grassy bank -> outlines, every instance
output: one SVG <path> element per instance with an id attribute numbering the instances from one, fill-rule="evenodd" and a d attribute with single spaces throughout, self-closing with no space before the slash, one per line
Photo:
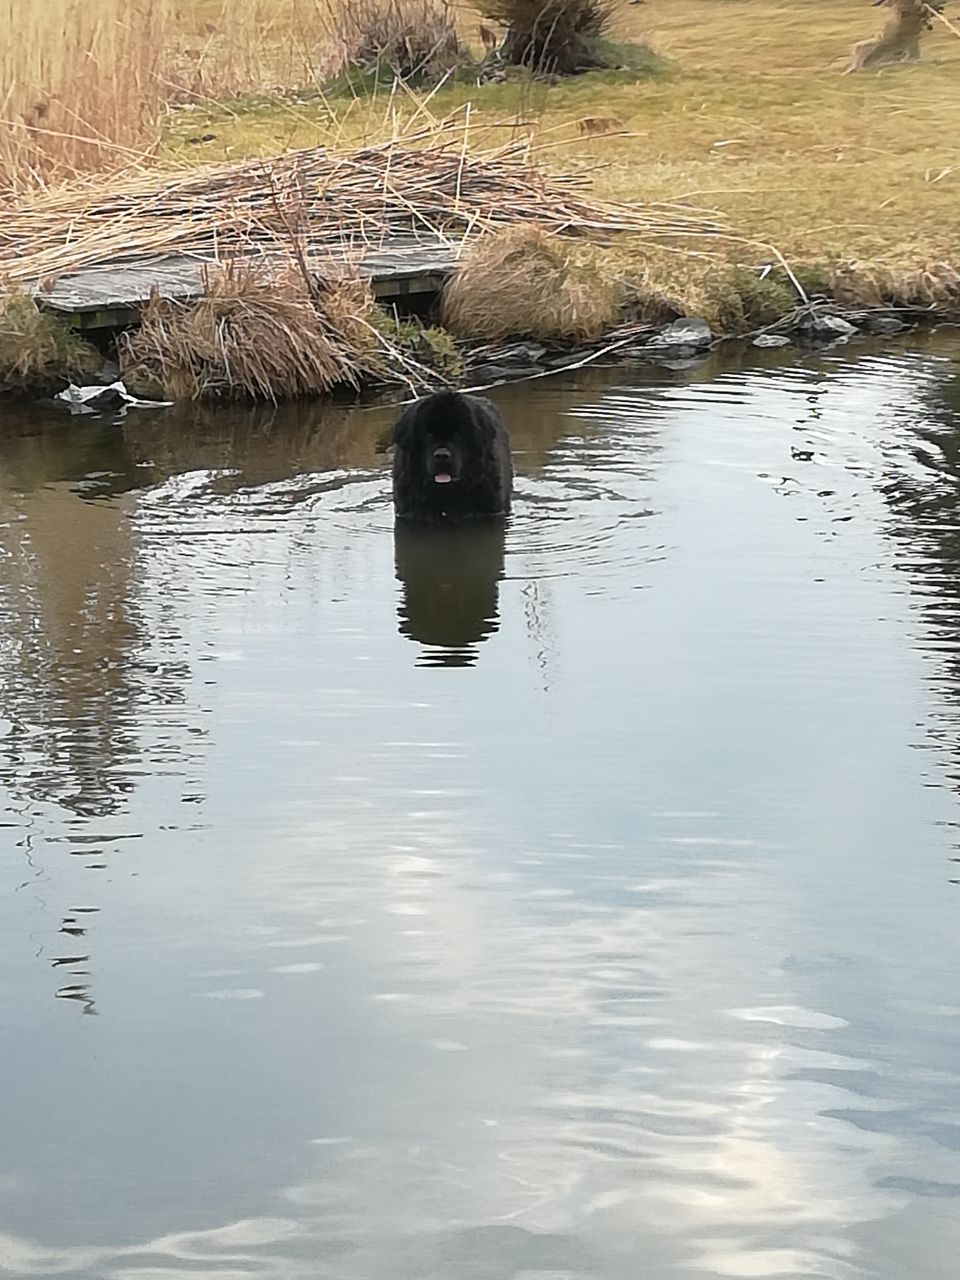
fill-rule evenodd
<path id="1" fill-rule="evenodd" d="M 0 147 L 0 184 L 21 208 L 0 231 L 0 273 L 22 282 L 29 255 L 16 238 L 38 190 L 98 175 L 96 192 L 142 185 L 152 171 L 230 165 L 306 147 L 356 148 L 419 132 L 428 138 L 436 121 L 458 117 L 463 155 L 510 142 L 530 141 L 544 166 L 558 174 L 586 173 L 599 200 L 661 202 L 717 213 L 725 234 L 707 236 L 681 226 L 668 234 L 637 232 L 578 264 L 579 278 L 556 287 L 567 336 L 586 333 L 584 298 L 605 293 L 629 301 L 633 320 L 655 323 L 679 311 L 704 315 L 720 333 L 745 331 L 792 309 L 803 289 L 826 293 L 853 307 L 886 303 L 960 314 L 960 93 L 960 35 L 937 20 L 923 37 L 920 61 L 844 76 L 851 46 L 880 30 L 885 14 L 862 0 L 684 0 L 618 4 L 610 36 L 626 54 L 623 68 L 552 80 L 517 74 L 478 84 L 480 23 L 476 9 L 455 9 L 456 36 L 430 82 L 413 89 L 388 77 L 354 76 L 343 72 L 361 4 L 347 22 L 332 0 L 97 0 L 49 0 L 43 23 L 61 23 L 64 41 L 43 40 L 31 9 L 0 0 L 0 68 L 10 89 Z M 457 305 L 446 310 L 470 337 L 466 316 L 501 316 L 510 303 L 510 279 L 500 271 L 497 296 L 482 297 L 484 282 L 496 274 L 488 263 L 460 281 Z M 56 275 L 78 251 L 86 197 L 78 194 L 61 255 L 58 234 L 36 237 L 38 273 Z M 756 271 L 767 263 L 774 271 L 760 288 Z M 494 336 L 487 317 L 474 336 Z"/>
<path id="2" fill-rule="evenodd" d="M 617 6 L 613 32 L 617 39 L 650 44 L 664 62 L 658 73 L 638 79 L 618 72 L 595 73 L 555 83 L 457 84 L 428 96 L 399 90 L 356 99 L 330 88 L 344 26 L 333 0 L 102 0 L 49 0 L 41 7 L 0 0 L 0 73 L 7 86 L 0 168 L 12 188 L 38 174 L 55 179 L 135 162 L 187 165 L 270 155 L 291 147 L 375 142 L 391 131 L 471 103 L 471 132 L 479 145 L 503 134 L 504 121 L 551 145 L 550 162 L 560 168 L 603 166 L 593 176 L 598 194 L 619 199 L 684 199 L 724 211 L 738 233 L 807 259 L 837 254 L 874 261 L 956 256 L 960 234 L 960 38 L 937 21 L 923 39 L 920 62 L 847 76 L 841 74 L 852 44 L 879 30 L 885 11 L 860 0 L 654 0 Z M 461 41 L 480 55 L 477 13 L 466 5 L 455 9 Z M 62 27 L 64 40 L 45 38 Z"/>
<path id="3" fill-rule="evenodd" d="M 470 101 L 472 131 L 478 142 L 508 119 L 551 146 L 550 163 L 560 168 L 602 166 L 593 176 L 598 195 L 619 199 L 685 200 L 718 209 L 744 239 L 773 244 L 792 257 L 813 262 L 838 257 L 903 265 L 960 256 L 960 39 L 938 23 L 924 38 L 920 62 L 847 76 L 842 73 L 851 45 L 879 29 L 883 13 L 860 0 L 684 0 L 649 0 L 640 6 L 622 5 L 615 23 L 618 38 L 650 42 L 666 63 L 660 72 L 644 79 L 602 72 L 548 84 L 455 85 L 437 92 L 426 107 L 402 93 L 358 100 L 324 97 L 292 103 L 261 98 L 196 109 L 172 119 L 166 137 L 165 156 L 179 164 L 274 153 L 278 149 L 322 143 L 353 143 L 382 133 L 396 119 L 441 115 Z M 463 34 L 476 40 L 476 22 L 462 10 Z M 187 139 L 216 135 L 199 146 Z"/>

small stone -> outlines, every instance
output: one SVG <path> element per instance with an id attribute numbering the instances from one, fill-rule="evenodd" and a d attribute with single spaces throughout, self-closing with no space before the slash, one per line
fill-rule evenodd
<path id="1" fill-rule="evenodd" d="M 520 366 L 514 365 L 486 364 L 470 369 L 470 377 L 472 381 L 483 384 L 517 380 L 533 376 L 544 372 L 540 366 L 532 365 Z"/>
<path id="2" fill-rule="evenodd" d="M 848 338 L 857 332 L 856 326 L 839 316 L 814 311 L 806 314 L 799 321 L 799 330 L 808 336 L 820 341 L 830 342 Z"/>
<path id="3" fill-rule="evenodd" d="M 119 382 L 121 373 L 119 365 L 116 361 L 106 358 L 102 362 L 101 367 L 97 374 L 95 380 L 96 384 L 106 387 L 111 387 Z"/>
<path id="4" fill-rule="evenodd" d="M 584 353 L 580 352 L 562 354 L 545 358 L 541 362 L 545 368 L 554 369 L 561 369 L 580 362 L 584 357 Z"/>
<path id="5" fill-rule="evenodd" d="M 669 345 L 662 345 L 658 343 L 653 343 L 645 349 L 645 353 L 649 359 L 659 362 L 691 359 L 697 357 L 700 353 L 700 349 L 692 345 L 685 344 Z"/>
<path id="6" fill-rule="evenodd" d="M 653 354 L 653 362 L 660 368 L 678 372 L 692 370 L 703 366 L 709 361 L 709 353 L 702 352 L 695 352 L 691 354 L 681 354 L 677 352 L 668 353 L 662 349 L 660 355 Z M 682 349 L 690 352 L 692 348 Z"/>
<path id="7" fill-rule="evenodd" d="M 546 353 L 546 348 L 539 344 L 531 342 L 520 342 L 496 351 L 496 357 L 497 363 L 504 363 L 533 364 L 539 362 Z"/>
<path id="8" fill-rule="evenodd" d="M 786 346 L 790 344 L 790 339 L 787 335 L 779 334 L 764 333 L 758 335 L 753 341 L 752 346 L 760 348 L 778 348 Z"/>
<path id="9" fill-rule="evenodd" d="M 470 381 L 483 384 L 500 381 L 511 376 L 513 372 L 508 367 L 492 364 L 483 364 L 469 367 Z"/>
<path id="10" fill-rule="evenodd" d="M 895 316 L 879 315 L 869 315 L 864 320 L 863 326 L 867 333 L 878 335 L 890 335 L 900 333 L 908 327 L 905 323 Z"/>
<path id="11" fill-rule="evenodd" d="M 681 317 L 660 330 L 653 340 L 653 346 L 690 347 L 700 350 L 711 345 L 713 341 L 713 334 L 708 324 L 703 319 L 696 317 Z"/>

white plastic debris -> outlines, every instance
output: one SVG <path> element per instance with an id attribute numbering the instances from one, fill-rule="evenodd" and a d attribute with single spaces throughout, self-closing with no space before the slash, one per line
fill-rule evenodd
<path id="1" fill-rule="evenodd" d="M 116 411 L 121 417 L 129 408 L 152 409 L 171 407 L 173 402 L 142 400 L 129 393 L 122 381 L 116 381 L 106 386 L 98 385 L 80 387 L 71 383 L 67 388 L 58 394 L 56 398 L 66 404 L 72 414 L 88 414 L 105 411 Z"/>

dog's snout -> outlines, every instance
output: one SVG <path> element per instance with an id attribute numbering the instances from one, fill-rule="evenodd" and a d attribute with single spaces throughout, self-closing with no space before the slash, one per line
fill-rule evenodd
<path id="1" fill-rule="evenodd" d="M 434 459 L 438 462 L 449 462 L 451 459 L 451 450 L 441 447 L 434 450 Z"/>

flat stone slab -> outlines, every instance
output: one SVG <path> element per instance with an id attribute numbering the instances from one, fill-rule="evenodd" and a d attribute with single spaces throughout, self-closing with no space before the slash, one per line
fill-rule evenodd
<path id="1" fill-rule="evenodd" d="M 64 273 L 45 289 L 36 284 L 28 289 L 40 307 L 69 316 L 80 329 L 122 327 L 135 323 L 154 289 L 163 298 L 186 301 L 202 296 L 205 270 L 217 263 L 215 256 L 175 254 Z M 410 295 L 428 295 L 438 293 L 446 277 L 455 269 L 462 251 L 462 241 L 426 236 L 390 242 L 376 247 L 346 245 L 339 254 L 326 245 L 314 252 L 307 248 L 308 266 L 316 272 L 333 274 L 354 270 L 370 281 L 376 296 L 386 299 Z M 277 261 L 277 254 L 265 253 L 234 257 L 230 261 L 254 264 Z"/>

